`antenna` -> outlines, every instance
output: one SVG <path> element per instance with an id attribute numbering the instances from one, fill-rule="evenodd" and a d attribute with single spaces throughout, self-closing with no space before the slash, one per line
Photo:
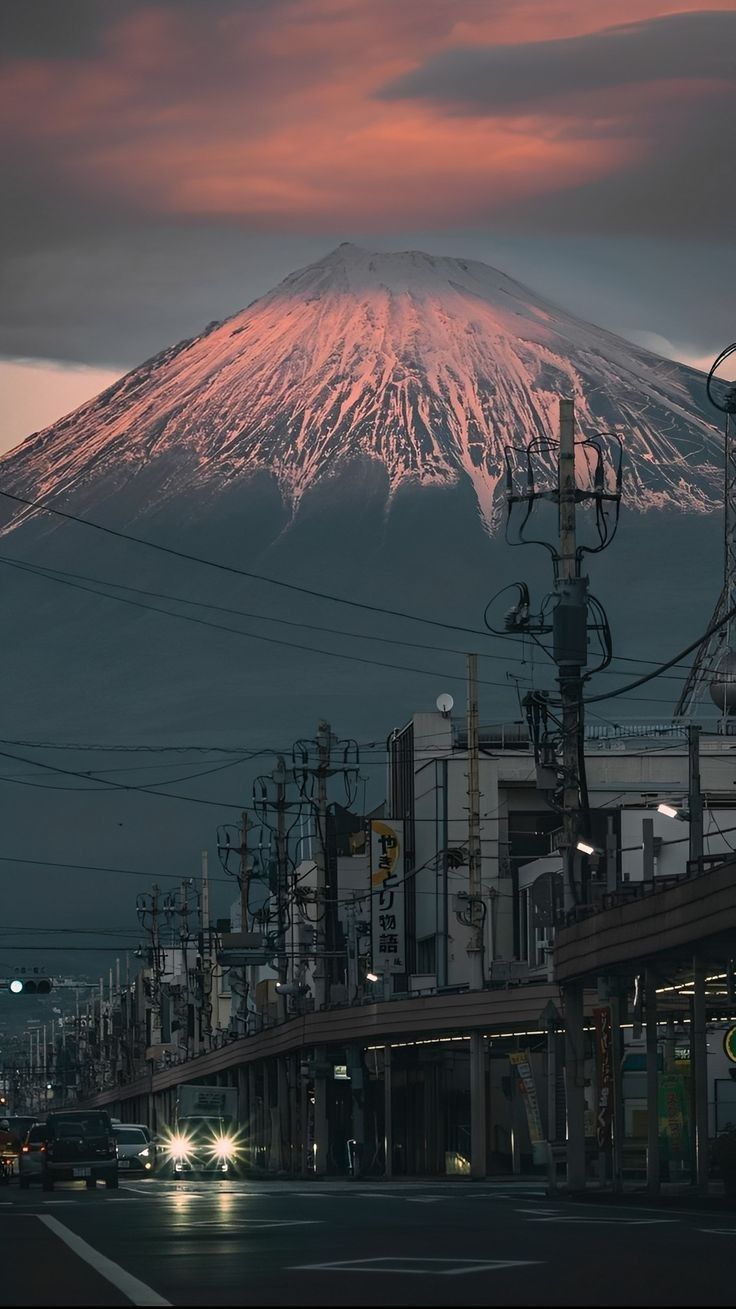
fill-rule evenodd
<path id="1" fill-rule="evenodd" d="M 454 705 L 454 699 L 452 695 L 448 693 L 441 693 L 436 700 L 436 706 L 439 712 L 445 717 L 449 717 Z"/>

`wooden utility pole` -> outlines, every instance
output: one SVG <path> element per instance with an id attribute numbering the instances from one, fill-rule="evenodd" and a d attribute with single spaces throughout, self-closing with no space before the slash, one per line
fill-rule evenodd
<path id="1" fill-rule="evenodd" d="M 467 744 L 468 758 L 467 781 L 468 816 L 468 889 L 470 901 L 471 933 L 467 950 L 469 961 L 469 981 L 471 990 L 481 989 L 484 983 L 484 960 L 481 844 L 480 835 L 479 754 L 477 672 L 477 654 L 467 654 Z"/>

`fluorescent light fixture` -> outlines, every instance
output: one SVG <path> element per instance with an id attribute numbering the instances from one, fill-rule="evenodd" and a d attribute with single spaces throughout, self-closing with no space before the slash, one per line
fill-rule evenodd
<path id="1" fill-rule="evenodd" d="M 379 975 L 372 971 L 366 973 L 366 980 L 372 983 L 376 983 L 380 980 Z"/>
<path id="2" fill-rule="evenodd" d="M 591 855 L 595 854 L 595 847 L 582 840 L 578 840 L 576 844 L 576 849 L 580 852 L 587 855 Z"/>
<path id="3" fill-rule="evenodd" d="M 666 803 L 660 803 L 657 807 L 657 812 L 669 818 L 676 819 L 678 816 L 678 810 L 674 807 Z"/>

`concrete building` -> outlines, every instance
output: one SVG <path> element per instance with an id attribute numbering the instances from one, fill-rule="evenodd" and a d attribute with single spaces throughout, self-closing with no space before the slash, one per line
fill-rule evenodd
<path id="1" fill-rule="evenodd" d="M 318 901 L 315 860 L 306 855 L 289 873 L 289 924 L 284 937 L 289 980 L 302 988 L 279 1000 L 274 965 L 257 965 L 248 979 L 247 1023 L 211 1045 L 182 1064 L 160 1062 L 93 1097 L 131 1120 L 142 1115 L 161 1125 L 170 1117 L 175 1089 L 182 1081 L 216 1080 L 240 1088 L 240 1114 L 251 1164 L 297 1174 L 356 1171 L 403 1175 L 471 1172 L 476 1176 L 541 1165 L 545 1140 L 564 1145 L 571 1112 L 578 1126 L 583 1171 L 595 1172 L 596 1056 L 592 1013 L 600 1004 L 595 973 L 583 964 L 563 995 L 552 972 L 560 863 L 554 840 L 560 823 L 546 773 L 539 771 L 521 723 L 481 729 L 479 761 L 483 985 L 471 989 L 469 968 L 468 757 L 464 724 L 438 712 L 416 715 L 388 739 L 385 818 L 374 816 L 368 835 L 350 814 L 332 823 L 324 911 L 331 917 L 323 942 L 329 982 L 323 1007 L 315 1006 L 314 955 Z M 688 791 L 688 748 L 681 728 L 664 726 L 592 733 L 586 743 L 592 853 L 582 867 L 592 910 L 688 879 L 688 822 L 655 812 L 662 800 L 682 816 Z M 728 855 L 736 818 L 733 794 L 736 772 L 729 737 L 704 741 L 700 758 L 706 865 Z M 636 1016 L 620 1016 L 636 1000 L 634 972 L 617 995 L 627 1082 L 621 1127 L 632 1168 L 643 1155 L 640 1044 L 635 1038 Z M 400 944 L 393 965 L 385 951 L 389 920 L 376 915 L 380 867 L 371 835 L 392 826 L 396 833 L 392 923 Z M 692 1037 L 679 974 L 674 1002 L 661 1000 L 663 1068 L 685 1063 Z M 583 1034 L 575 1050 L 574 1081 L 563 1031 L 574 1025 Z M 731 1099 L 720 1086 L 721 1110 L 712 1095 L 711 1130 Z M 724 1014 L 713 998 L 710 1021 L 722 1024 Z M 713 1078 L 725 1083 L 724 1069 L 714 1064 Z"/>

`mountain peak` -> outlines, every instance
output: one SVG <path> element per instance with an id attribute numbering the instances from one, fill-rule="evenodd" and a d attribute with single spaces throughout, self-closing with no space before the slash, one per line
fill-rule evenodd
<path id="1" fill-rule="evenodd" d="M 189 492 L 215 497 L 224 486 L 269 471 L 292 507 L 318 482 L 352 460 L 371 460 L 386 469 L 390 496 L 402 485 L 446 486 L 469 479 L 484 523 L 492 527 L 506 446 L 523 447 L 531 438 L 555 434 L 558 396 L 573 395 L 581 433 L 617 429 L 627 446 L 627 500 L 642 509 L 670 505 L 692 511 L 708 509 L 721 490 L 719 438 L 692 403 L 695 374 L 571 316 L 499 271 L 479 262 L 413 251 L 375 252 L 346 242 L 311 265 L 296 271 L 250 307 L 148 361 L 80 410 L 26 442 L 3 460 L 7 486 L 43 497 L 142 479 L 150 502 Z M 688 461 L 692 448 L 702 451 L 696 469 Z"/>

